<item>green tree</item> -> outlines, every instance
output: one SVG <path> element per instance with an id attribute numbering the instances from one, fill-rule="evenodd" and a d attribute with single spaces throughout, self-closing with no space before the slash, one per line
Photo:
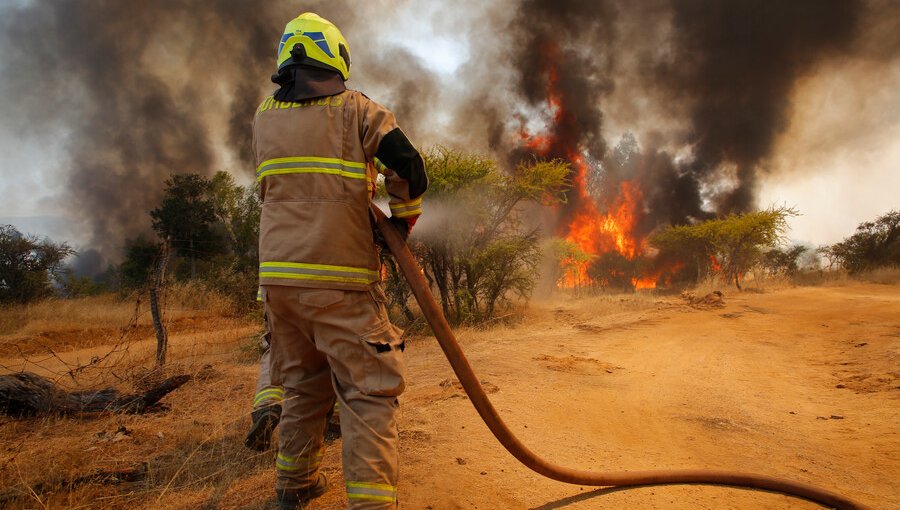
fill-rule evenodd
<path id="1" fill-rule="evenodd" d="M 617 252 L 606 252 L 597 257 L 588 264 L 587 274 L 591 280 L 601 287 L 619 289 L 625 292 L 634 292 L 634 282 L 640 273 L 641 265 L 641 260 L 637 258 L 631 259 Z"/>
<path id="2" fill-rule="evenodd" d="M 219 170 L 210 181 L 210 198 L 214 206 L 215 215 L 221 228 L 225 233 L 229 252 L 236 258 L 236 263 L 239 269 L 256 271 L 258 267 L 258 248 L 259 224 L 261 209 L 258 186 L 246 187 L 237 185 L 230 174 Z"/>
<path id="3" fill-rule="evenodd" d="M 774 275 L 785 275 L 789 276 L 794 275 L 800 270 L 800 257 L 810 249 L 801 245 L 797 245 L 784 249 L 774 248 L 764 253 L 762 260 L 762 264 L 768 273 Z"/>
<path id="4" fill-rule="evenodd" d="M 491 317 L 499 307 L 515 296 L 527 296 L 535 285 L 540 254 L 537 231 L 523 228 L 521 217 L 521 206 L 526 203 L 551 204 L 563 201 L 569 166 L 562 162 L 531 161 L 521 164 L 508 174 L 501 172 L 494 161 L 484 156 L 438 147 L 425 154 L 430 178 L 428 203 L 422 225 L 414 231 L 413 249 L 422 266 L 427 280 L 438 292 L 445 315 L 452 323 L 476 322 Z"/>
<path id="5" fill-rule="evenodd" d="M 54 294 L 53 283 L 61 280 L 65 275 L 63 264 L 64 259 L 75 252 L 65 243 L 55 243 L 47 239 L 40 239 L 35 236 L 22 234 L 11 225 L 1 225 L 0 230 L 0 303 L 14 302 L 23 303 Z"/>
<path id="6" fill-rule="evenodd" d="M 60 292 L 64 298 L 73 298 L 98 295 L 109 290 L 109 288 L 105 283 L 96 281 L 90 277 L 84 276 L 76 276 L 73 271 L 68 269 L 63 272 L 58 283 L 60 287 Z"/>
<path id="7" fill-rule="evenodd" d="M 820 249 L 821 253 L 831 261 L 839 263 L 851 273 L 856 273 L 880 267 L 891 266 L 900 266 L 900 211 L 892 211 L 871 221 L 861 223 L 853 235 L 836 244 Z"/>
<path id="8" fill-rule="evenodd" d="M 787 219 L 798 214 L 794 209 L 785 207 L 773 208 L 765 210 L 730 216 L 693 225 L 672 226 L 651 237 L 650 243 L 662 252 L 677 253 L 685 260 L 693 260 L 700 267 L 709 268 L 712 261 L 716 260 L 719 266 L 718 273 L 726 281 L 741 289 L 741 279 L 745 273 L 759 262 L 766 251 L 777 247 L 783 240 L 788 228 Z M 706 273 L 698 270 L 698 275 Z"/>
<path id="9" fill-rule="evenodd" d="M 716 251 L 715 240 L 711 229 L 702 227 L 703 223 L 694 225 L 681 225 L 671 226 L 656 233 L 650 239 L 650 244 L 660 250 L 660 256 L 673 260 L 683 261 L 691 271 L 694 281 L 711 273 Z"/>
<path id="10" fill-rule="evenodd" d="M 552 238 L 545 249 L 548 253 L 552 262 L 554 289 L 558 287 L 569 287 L 577 289 L 585 285 L 587 281 L 587 275 L 583 273 L 592 256 L 583 250 L 575 243 L 562 238 Z"/>
<path id="11" fill-rule="evenodd" d="M 147 285 L 158 261 L 162 254 L 160 243 L 148 240 L 141 235 L 135 239 L 126 241 L 123 260 L 119 267 L 119 279 L 122 289 L 138 289 Z"/>
<path id="12" fill-rule="evenodd" d="M 196 174 L 176 174 L 166 180 L 163 200 L 160 206 L 150 212 L 153 228 L 161 239 L 168 241 L 178 255 L 188 259 L 190 263 L 190 277 L 196 277 L 196 262 L 198 258 L 207 258 L 223 253 L 225 246 L 222 234 L 216 231 L 216 205 L 212 197 L 212 183 L 203 176 Z"/>

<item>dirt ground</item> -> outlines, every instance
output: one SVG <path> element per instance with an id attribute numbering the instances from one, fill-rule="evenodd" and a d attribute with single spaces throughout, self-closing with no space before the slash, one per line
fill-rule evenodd
<path id="1" fill-rule="evenodd" d="M 642 295 L 575 299 L 563 297 L 533 302 L 525 318 L 517 325 L 458 332 L 465 351 L 506 422 L 533 451 L 563 466 L 596 471 L 695 468 L 739 470 L 783 477 L 831 489 L 879 509 L 900 509 L 900 290 L 898 286 L 850 282 L 841 286 L 801 287 L 749 292 L 726 291 L 723 307 L 690 307 L 681 297 Z M 273 477 L 270 454 L 253 455 L 240 447 L 255 375 L 255 366 L 223 357 L 215 366 L 216 376 L 192 383 L 167 398 L 171 411 L 157 415 L 105 418 L 99 421 L 48 418 L 36 426 L 21 420 L 0 419 L 0 475 L 19 479 L 18 487 L 32 487 L 48 468 L 41 455 L 67 457 L 68 478 L 98 457 L 138 460 L 168 455 L 179 460 L 158 470 L 153 488 L 84 487 L 14 504 L 14 508 L 270 508 Z M 544 479 L 518 464 L 493 438 L 468 402 L 433 338 L 414 340 L 408 349 L 409 385 L 401 400 L 401 509 L 795 509 L 818 508 L 816 504 L 770 493 L 709 486 L 661 486 L 623 490 L 572 486 Z M 316 510 L 344 508 L 338 440 L 328 451 L 324 465 L 334 487 L 308 508 Z M 137 440 L 97 444 L 98 431 L 112 431 L 124 424 Z M 176 482 L 186 468 L 200 471 L 189 484 Z M 190 458 L 211 458 L 210 466 L 191 464 Z M 171 339 L 176 350 L 187 340 Z"/>

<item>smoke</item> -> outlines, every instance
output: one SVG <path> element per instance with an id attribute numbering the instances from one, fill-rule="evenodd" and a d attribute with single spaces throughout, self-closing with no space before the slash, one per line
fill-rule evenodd
<path id="1" fill-rule="evenodd" d="M 852 53 L 866 4 L 859 0 L 769 2 L 762 0 L 739 0 L 724 2 L 714 0 L 629 2 L 566 0 L 524 0 L 511 24 L 513 61 L 518 77 L 516 95 L 538 112 L 550 97 L 552 116 L 546 131 L 550 147 L 512 151 L 514 160 L 532 154 L 587 162 L 586 184 L 602 207 L 614 200 L 622 181 L 636 181 L 643 195 L 639 237 L 661 224 L 678 224 L 719 214 L 747 211 L 755 206 L 755 194 L 760 175 L 764 173 L 776 141 L 788 126 L 795 84 L 822 63 Z M 643 129 L 640 149 L 634 139 L 622 138 L 624 145 L 611 152 L 607 116 L 615 116 L 620 132 Z M 581 207 L 583 196 L 574 192 L 559 222 L 564 226 Z M 624 163 L 621 150 L 631 153 Z"/>
<path id="2" fill-rule="evenodd" d="M 178 0 L 139 2 L 49 0 L 5 10 L 0 29 L 4 51 L 2 107 L 6 118 L 37 138 L 61 132 L 65 137 L 65 159 L 54 175 L 66 184 L 64 200 L 72 218 L 89 225 L 89 244 L 108 257 L 117 258 L 122 241 L 148 227 L 147 212 L 158 204 L 164 179 L 171 173 L 195 172 L 209 175 L 230 158 L 247 168 L 247 125 L 262 93 L 260 78 L 269 70 L 273 51 L 272 34 L 284 20 L 250 3 L 233 0 L 202 1 Z"/>
<path id="3" fill-rule="evenodd" d="M 0 26 L 0 116 L 26 136 L 64 146 L 65 159 L 53 168 L 38 169 L 65 183 L 64 204 L 71 217 L 89 228 L 87 244 L 111 260 L 119 257 L 122 241 L 150 228 L 147 212 L 159 203 L 165 178 L 171 173 L 229 171 L 251 180 L 249 127 L 255 107 L 274 86 L 269 82 L 277 39 L 286 21 L 304 11 L 315 11 L 338 24 L 350 42 L 354 65 L 350 84 L 392 109 L 406 132 L 420 147 L 436 143 L 492 152 L 510 164 L 535 155 L 585 161 L 585 180 L 602 206 L 612 202 L 622 181 L 636 182 L 643 196 L 639 235 L 661 225 L 752 209 L 760 177 L 770 170 L 773 151 L 790 124 L 793 96 L 799 82 L 840 58 L 893 59 L 900 51 L 896 10 L 889 0 L 796 0 L 791 2 L 694 0 L 522 0 L 518 2 L 427 4 L 403 2 L 386 9 L 384 3 L 316 2 L 255 3 L 238 0 L 163 0 L 143 2 L 41 0 L 4 8 Z M 448 74 L 437 73 L 422 56 L 432 51 L 428 35 L 463 38 L 469 60 Z M 540 152 L 522 143 L 522 130 L 544 135 L 549 143 Z M 589 197 L 573 193 L 561 221 Z M 418 52 L 396 41 L 413 32 Z"/>
<path id="4" fill-rule="evenodd" d="M 723 212 L 743 212 L 755 206 L 754 195 L 761 166 L 771 154 L 775 139 L 787 129 L 795 83 L 819 63 L 848 51 L 858 31 L 863 4 L 860 0 L 803 0 L 787 2 L 769 2 L 756 0 L 729 2 L 703 1 L 673 2 L 673 23 L 677 50 L 674 63 L 659 66 L 656 82 L 666 90 L 670 97 L 681 97 L 689 103 L 689 120 L 691 129 L 685 142 L 694 147 L 695 160 L 690 169 L 691 173 L 705 179 L 724 164 L 734 165 L 733 188 L 715 197 L 717 209 Z"/>

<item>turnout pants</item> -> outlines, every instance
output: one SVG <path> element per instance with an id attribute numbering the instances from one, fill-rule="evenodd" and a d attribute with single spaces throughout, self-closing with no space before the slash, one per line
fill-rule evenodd
<path id="1" fill-rule="evenodd" d="M 352 291 L 275 286 L 265 286 L 263 291 L 271 332 L 271 350 L 272 384 L 285 388 L 276 469 L 276 489 L 304 489 L 316 483 L 321 459 L 326 418 L 336 396 L 341 409 L 341 432 L 343 439 L 343 470 L 350 509 L 389 509 L 397 506 L 398 458 L 398 435 L 395 417 L 398 406 L 397 398 L 405 387 L 405 365 L 402 352 L 404 348 L 399 331 L 388 321 L 383 291 L 376 285 L 365 291 Z"/>
<path id="2" fill-rule="evenodd" d="M 274 404 L 281 404 L 283 397 L 283 389 L 279 386 L 272 385 L 271 380 L 271 353 L 270 344 L 271 334 L 268 328 L 268 321 L 267 319 L 266 332 L 260 338 L 260 345 L 263 350 L 260 360 L 259 373 L 253 401 L 253 411 Z"/>

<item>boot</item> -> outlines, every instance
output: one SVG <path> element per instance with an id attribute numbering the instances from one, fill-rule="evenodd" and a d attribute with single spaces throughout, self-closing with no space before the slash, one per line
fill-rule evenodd
<path id="1" fill-rule="evenodd" d="M 328 486 L 327 479 L 324 474 L 320 472 L 318 480 L 316 484 L 305 489 L 276 489 L 276 497 L 279 510 L 294 510 L 303 509 L 311 500 L 321 496 L 327 491 Z"/>
<path id="2" fill-rule="evenodd" d="M 252 419 L 251 425 L 244 442 L 246 447 L 258 451 L 264 451 L 270 448 L 273 433 L 280 420 L 282 408 L 280 404 L 273 404 L 253 411 L 251 415 Z"/>

